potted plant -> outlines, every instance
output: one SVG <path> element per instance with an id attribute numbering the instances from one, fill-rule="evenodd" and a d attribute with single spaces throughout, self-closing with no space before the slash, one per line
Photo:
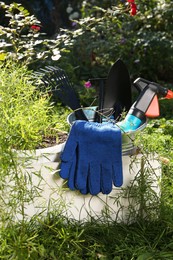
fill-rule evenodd
<path id="1" fill-rule="evenodd" d="M 67 134 L 64 129 L 58 129 L 58 113 L 61 119 L 63 113 L 60 114 L 50 101 L 50 97 L 45 93 L 40 93 L 33 84 L 32 77 L 32 72 L 28 70 L 26 66 L 22 65 L 17 65 L 12 62 L 8 62 L 7 64 L 2 63 L 0 66 L 0 76 L 1 80 L 0 87 L 0 95 L 1 99 L 0 103 L 1 107 L 0 111 L 1 117 L 0 127 L 1 133 L 4 132 L 5 140 L 9 147 L 15 150 L 20 150 L 19 156 L 23 154 L 30 156 L 34 154 L 37 158 L 44 154 L 46 159 L 47 160 L 56 160 L 57 153 L 60 153 L 64 143 Z M 47 158 L 50 153 L 51 157 Z"/>

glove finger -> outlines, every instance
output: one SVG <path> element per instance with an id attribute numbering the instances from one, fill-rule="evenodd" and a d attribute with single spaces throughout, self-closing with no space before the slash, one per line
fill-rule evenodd
<path id="1" fill-rule="evenodd" d="M 75 185 L 78 190 L 82 190 L 87 188 L 87 181 L 89 168 L 88 164 L 85 164 L 87 163 L 80 161 L 82 160 L 79 160 L 77 165 L 76 172 L 75 181 Z"/>
<path id="2" fill-rule="evenodd" d="M 122 163 L 116 163 L 116 165 L 113 165 L 113 184 L 117 187 L 121 187 L 123 183 L 123 174 Z"/>
<path id="3" fill-rule="evenodd" d="M 97 195 L 100 191 L 100 180 L 101 168 L 99 164 L 97 163 L 90 163 L 88 178 L 88 189 L 90 194 L 93 195 Z"/>
<path id="4" fill-rule="evenodd" d="M 73 159 L 71 158 L 73 157 L 77 146 L 77 142 L 73 141 L 75 142 L 69 142 L 67 141 L 65 145 L 64 149 L 61 154 L 60 157 L 61 160 L 65 162 L 67 162 Z"/>
<path id="5" fill-rule="evenodd" d="M 61 162 L 60 167 L 60 174 L 59 172 L 60 177 L 64 179 L 68 179 L 70 171 L 71 165 L 72 167 L 72 162 Z"/>
<path id="6" fill-rule="evenodd" d="M 85 195 L 89 193 L 87 186 L 85 189 L 81 189 L 80 191 L 82 195 L 83 193 Z"/>
<path id="7" fill-rule="evenodd" d="M 75 180 L 76 166 L 76 156 L 74 156 L 73 159 L 72 164 L 69 170 L 68 185 L 68 186 L 71 190 L 75 190 L 76 189 L 75 186 Z"/>
<path id="8" fill-rule="evenodd" d="M 101 170 L 101 190 L 103 194 L 109 194 L 112 190 L 112 179 L 113 169 L 112 165 L 102 165 Z"/>
<path id="9" fill-rule="evenodd" d="M 63 152 L 62 152 L 60 157 L 62 161 L 67 162 L 71 160 L 72 160 L 73 155 L 74 155 L 77 145 L 76 128 L 76 124 L 74 124 L 71 129 L 67 140 L 65 144 L 65 146 Z"/>

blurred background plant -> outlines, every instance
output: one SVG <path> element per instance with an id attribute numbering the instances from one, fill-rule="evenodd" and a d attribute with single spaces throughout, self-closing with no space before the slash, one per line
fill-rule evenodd
<path id="1" fill-rule="evenodd" d="M 82 2 L 76 1 L 72 4 L 72 9 L 77 8 L 80 13 L 79 17 L 71 19 L 72 27 L 64 29 L 59 27 L 59 31 L 50 37 L 41 30 L 42 24 L 21 5 L 14 3 L 7 5 L 1 2 L 1 8 L 5 13 L 7 19 L 5 27 L 2 23 L 0 29 L 0 60 L 11 57 L 17 62 L 24 61 L 30 68 L 35 70 L 48 64 L 57 65 L 65 69 L 70 78 L 82 95 L 82 102 L 87 103 L 87 99 L 89 92 L 83 86 L 85 81 L 90 78 L 99 77 L 106 77 L 111 66 L 117 58 L 121 58 L 128 66 L 132 81 L 137 77 L 141 76 L 154 81 L 172 83 L 173 53 L 173 49 L 172 42 L 173 38 L 172 27 L 172 0 L 160 1 L 153 0 L 149 3 L 145 1 L 137 2 L 137 16 L 130 16 L 128 4 L 126 1 L 110 1 L 101 1 Z M 64 4 L 64 8 L 71 7 L 71 2 Z M 91 90 L 91 98 L 93 94 Z"/>
<path id="2" fill-rule="evenodd" d="M 28 11 L 20 4 L 14 3 L 7 5 L 3 2 L 1 2 L 0 7 L 4 12 L 7 19 L 4 25 L 0 26 L 0 61 L 7 60 L 10 58 L 18 63 L 24 62 L 26 65 L 30 66 L 34 63 L 40 62 L 45 59 L 49 58 L 53 53 L 51 47 L 53 40 L 45 39 L 44 33 L 40 33 L 41 25 L 39 21 L 32 15 L 30 15 Z M 55 43 L 54 46 L 55 49 Z"/>

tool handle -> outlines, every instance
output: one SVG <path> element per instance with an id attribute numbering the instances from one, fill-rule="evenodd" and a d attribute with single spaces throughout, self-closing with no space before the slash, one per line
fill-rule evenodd
<path id="1" fill-rule="evenodd" d="M 74 111 L 76 119 L 77 120 L 83 120 L 88 121 L 88 119 L 82 109 L 81 109 Z"/>

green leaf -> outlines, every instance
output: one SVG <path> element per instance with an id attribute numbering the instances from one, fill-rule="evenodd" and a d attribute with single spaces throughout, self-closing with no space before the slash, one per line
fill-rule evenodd
<path id="1" fill-rule="evenodd" d="M 0 53 L 0 61 L 4 61 L 6 58 L 7 54 L 5 53 Z"/>
<path id="2" fill-rule="evenodd" d="M 152 260 L 153 259 L 153 255 L 150 253 L 145 253 L 143 254 L 139 256 L 138 256 L 137 260 Z"/>

